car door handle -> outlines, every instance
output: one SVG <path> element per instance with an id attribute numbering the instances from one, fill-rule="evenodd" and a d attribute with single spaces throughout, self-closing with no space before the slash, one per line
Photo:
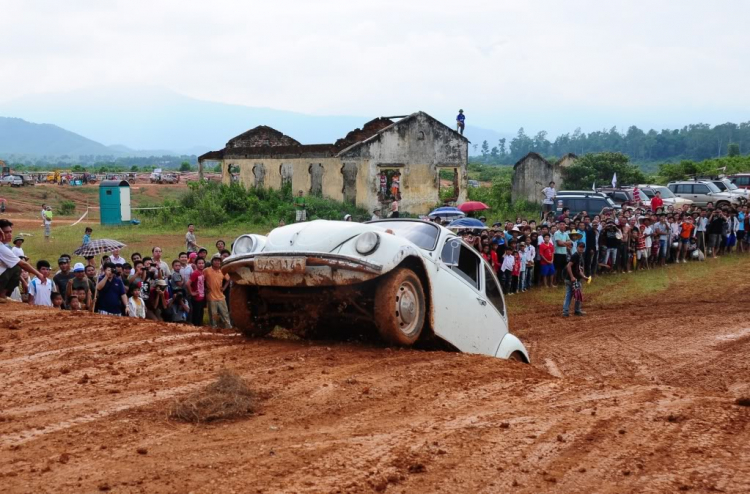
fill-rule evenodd
<path id="1" fill-rule="evenodd" d="M 481 298 L 477 297 L 477 299 L 482 306 L 485 306 L 487 304 L 486 300 L 485 300 Z"/>

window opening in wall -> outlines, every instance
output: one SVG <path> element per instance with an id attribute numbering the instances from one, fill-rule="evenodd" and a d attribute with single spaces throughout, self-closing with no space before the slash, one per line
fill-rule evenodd
<path id="1" fill-rule="evenodd" d="M 386 202 L 396 200 L 401 200 L 402 196 L 402 176 L 400 170 L 396 169 L 383 169 L 380 171 L 379 182 L 379 200 L 382 202 Z"/>

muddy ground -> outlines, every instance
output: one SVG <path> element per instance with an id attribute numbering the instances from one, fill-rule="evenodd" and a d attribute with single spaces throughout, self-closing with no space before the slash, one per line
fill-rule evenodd
<path id="1" fill-rule="evenodd" d="M 738 275 L 729 284 L 723 277 L 685 285 L 647 301 L 605 305 L 590 301 L 588 317 L 563 320 L 551 309 L 514 316 L 511 328 L 528 346 L 534 363 L 529 365 L 455 353 L 390 349 L 362 343 L 256 339 L 199 333 L 190 327 L 40 310 L 9 304 L 0 308 L 0 492 L 182 492 L 228 493 L 321 492 L 575 492 L 596 493 L 623 492 L 750 492 L 750 408 L 736 405 L 737 398 L 750 396 L 750 280 Z M 167 419 L 170 401 L 208 383 L 225 367 L 243 376 L 258 395 L 257 414 L 243 420 L 196 426 Z"/>

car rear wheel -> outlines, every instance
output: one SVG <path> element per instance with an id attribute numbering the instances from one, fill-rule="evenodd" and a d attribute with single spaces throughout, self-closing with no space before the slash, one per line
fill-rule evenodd
<path id="1" fill-rule="evenodd" d="M 425 293 L 420 279 L 413 271 L 407 268 L 397 268 L 382 279 L 376 289 L 374 317 L 376 326 L 382 338 L 387 342 L 394 345 L 407 346 L 414 344 L 418 339 L 424 326 L 426 310 Z"/>
<path id="2" fill-rule="evenodd" d="M 513 351 L 507 360 L 515 361 L 523 363 L 527 363 L 522 353 L 518 351 Z"/>
<path id="3" fill-rule="evenodd" d="M 229 307 L 231 319 L 235 327 L 241 331 L 247 336 L 264 336 L 272 330 L 258 325 L 254 322 L 250 306 L 249 287 L 233 284 L 230 290 L 230 300 Z"/>

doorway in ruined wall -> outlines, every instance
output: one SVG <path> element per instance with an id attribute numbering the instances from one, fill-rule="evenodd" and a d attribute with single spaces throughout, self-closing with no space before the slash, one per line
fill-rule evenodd
<path id="1" fill-rule="evenodd" d="M 284 193 L 291 192 L 292 188 L 293 170 L 293 165 L 290 163 L 284 163 L 280 165 L 279 173 L 281 178 L 281 188 Z"/>
<path id="2" fill-rule="evenodd" d="M 438 169 L 439 189 L 440 200 L 447 205 L 453 205 L 458 200 L 460 189 L 460 172 L 458 167 L 443 167 Z"/>
<path id="3" fill-rule="evenodd" d="M 385 169 L 380 169 L 379 177 L 379 186 L 378 197 L 381 202 L 390 202 L 394 200 L 401 200 L 402 196 L 403 185 L 402 180 L 403 176 L 400 169 L 383 168 Z"/>
<path id="4" fill-rule="evenodd" d="M 322 164 L 318 163 L 310 164 L 309 170 L 311 187 L 310 185 L 310 194 L 317 196 L 322 196 L 322 187 L 324 171 Z"/>
<path id="5" fill-rule="evenodd" d="M 255 188 L 260 188 L 264 187 L 265 173 L 265 166 L 261 163 L 257 163 L 253 166 L 254 184 Z"/>
<path id="6" fill-rule="evenodd" d="M 356 180 L 357 176 L 358 168 L 356 163 L 345 163 L 342 167 L 341 172 L 343 176 L 343 189 L 342 189 L 344 201 L 346 203 L 355 204 L 356 202 L 357 189 L 356 188 L 357 184 Z"/>

